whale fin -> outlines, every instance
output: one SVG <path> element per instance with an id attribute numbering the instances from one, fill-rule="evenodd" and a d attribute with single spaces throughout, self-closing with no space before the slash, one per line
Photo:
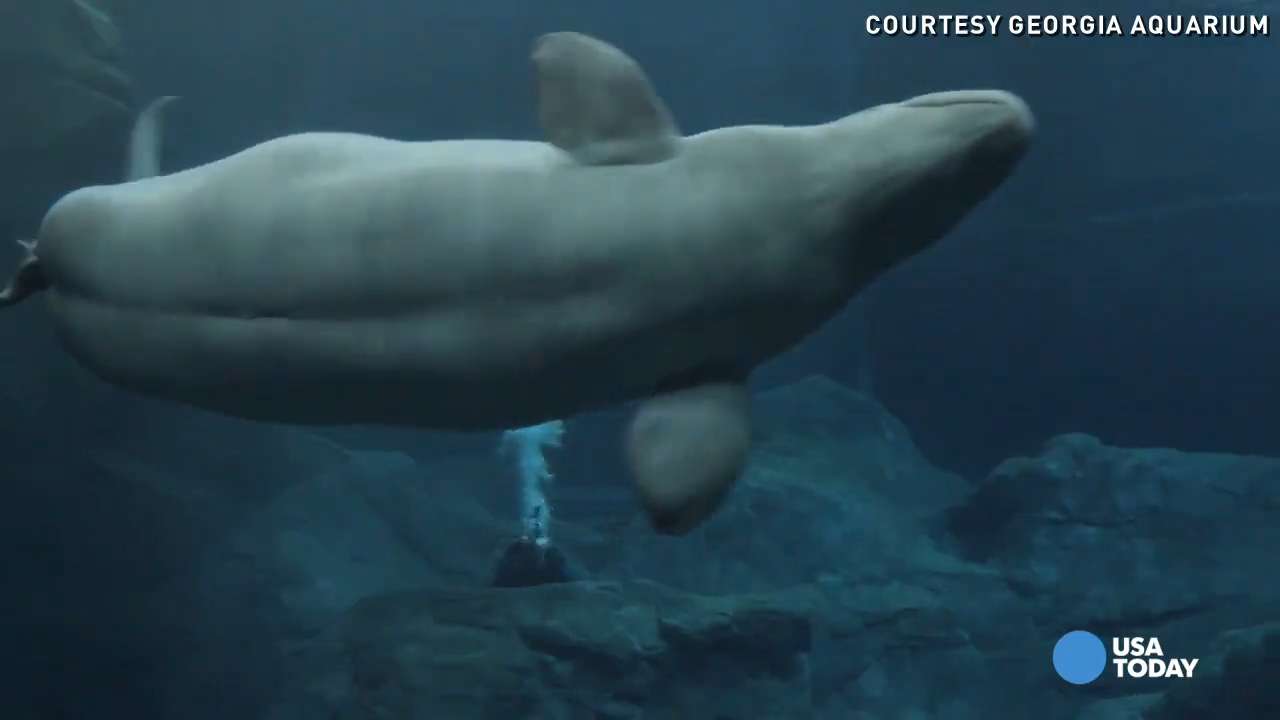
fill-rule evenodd
<path id="1" fill-rule="evenodd" d="M 164 96 L 153 101 L 143 109 L 136 120 L 129 140 L 125 178 L 130 181 L 152 177 L 160 174 L 160 155 L 163 127 L 163 113 L 169 104 L 178 99 L 176 96 Z"/>
<path id="2" fill-rule="evenodd" d="M 14 273 L 7 286 L 0 290 L 0 307 L 4 307 L 18 304 L 34 293 L 47 289 L 49 285 L 47 278 L 39 261 L 35 254 L 35 241 L 18 240 L 18 244 L 24 248 L 26 255 Z"/>
<path id="3" fill-rule="evenodd" d="M 663 534 L 684 534 L 697 526 L 715 511 L 743 472 L 749 451 L 751 431 L 747 390 L 743 382 L 724 381 L 697 384 L 652 396 L 641 405 L 628 428 L 625 447 L 638 494 L 654 528 Z"/>
<path id="4" fill-rule="evenodd" d="M 532 57 L 536 72 L 540 122 L 550 142 L 569 153 L 580 163 L 591 165 L 637 164 L 659 162 L 676 155 L 681 135 L 667 108 L 636 61 L 612 45 L 579 33 L 559 32 L 544 35 L 535 42 Z"/>

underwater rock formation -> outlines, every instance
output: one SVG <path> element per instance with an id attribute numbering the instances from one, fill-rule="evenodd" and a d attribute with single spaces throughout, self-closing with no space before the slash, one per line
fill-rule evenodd
<path id="1" fill-rule="evenodd" d="M 1125 449 L 1109 447 L 1089 435 L 1075 434 L 1053 438 L 1039 457 L 1010 459 L 995 469 L 970 498 L 950 513 L 950 525 L 967 557 L 996 566 L 1029 604 L 1041 624 L 1064 631 L 1077 626 L 1134 633 L 1136 628 L 1162 628 L 1161 638 L 1176 633 L 1184 647 L 1205 647 L 1222 629 L 1273 619 L 1280 596 L 1280 578 L 1273 570 L 1275 548 L 1280 547 L 1280 529 L 1273 520 L 1280 505 L 1280 461 L 1270 458 L 1182 452 L 1166 449 Z"/>
<path id="2" fill-rule="evenodd" d="M 659 537 L 646 527 L 621 480 L 564 478 L 555 488 L 557 546 L 581 565 L 588 580 L 517 588 L 491 588 L 493 565 L 519 521 L 508 467 L 497 453 L 471 453 L 433 463 L 397 453 L 347 451 L 298 428 L 255 426 L 163 406 L 137 437 L 122 432 L 82 463 L 52 447 L 14 452 L 16 485 L 5 521 L 14 544 L 6 563 L 26 577 L 29 592 L 10 596 L 6 615 L 26 629 L 10 643 L 15 652 L 46 656 L 42 683 L 70 677 L 83 691 L 70 700 L 89 708 L 102 684 L 136 682 L 148 717 L 309 719 L 574 717 L 623 718 L 1038 718 L 1045 720 L 1126 720 L 1203 717 L 1209 703 L 1247 719 L 1280 701 L 1263 677 L 1275 667 L 1277 586 L 1265 553 L 1274 546 L 1280 460 L 1108 446 L 1084 434 L 1055 437 L 1037 457 L 1010 459 L 977 486 L 928 464 L 900 422 L 876 402 L 822 377 L 757 395 L 761 433 L 747 476 L 719 515 L 683 539 Z M 1057 636 L 1078 626 L 1103 634 L 1159 636 L 1171 654 L 1201 657 L 1195 682 L 1101 680 L 1071 687 L 1055 676 L 1048 656 Z M 98 595 L 91 613 L 22 598 Z M 12 430 L 37 438 L 49 432 L 34 415 Z M 79 629 L 50 642 L 54 625 Z M 40 564 L 49 567 L 49 588 L 38 585 Z M 32 717 L 43 707 L 20 698 Z"/>

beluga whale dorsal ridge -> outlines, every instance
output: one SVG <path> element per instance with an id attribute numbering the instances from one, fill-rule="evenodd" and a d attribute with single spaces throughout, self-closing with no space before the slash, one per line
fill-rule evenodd
<path id="1" fill-rule="evenodd" d="M 660 532 L 685 533 L 713 513 L 744 469 L 751 441 L 747 376 L 762 362 L 801 341 L 881 273 L 939 239 L 1008 176 L 1029 145 L 1034 123 L 1024 103 L 1009 93 L 982 90 L 938 93 L 870 108 L 824 124 L 800 127 L 736 126 L 684 136 L 641 67 L 618 48 L 581 34 L 557 33 L 539 38 L 532 51 L 546 142 L 510 140 L 399 141 L 350 133 L 306 133 L 273 139 L 212 163 L 166 175 L 156 174 L 160 104 L 143 113 L 133 140 L 130 182 L 71 191 L 50 209 L 0 302 L 1 306 L 41 292 L 67 351 L 98 376 L 129 390 L 244 418 L 299 424 L 380 424 L 467 431 L 516 428 L 635 400 L 638 404 L 624 443 L 640 502 Z"/>

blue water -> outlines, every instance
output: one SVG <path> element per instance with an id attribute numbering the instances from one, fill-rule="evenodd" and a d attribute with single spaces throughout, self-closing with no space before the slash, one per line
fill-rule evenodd
<path id="1" fill-rule="evenodd" d="M 687 134 L 733 124 L 811 124 L 930 91 L 991 86 L 1020 94 L 1038 117 L 1033 149 L 1008 181 L 939 244 L 881 277 L 828 325 L 751 376 L 757 440 L 746 474 L 708 524 L 682 538 L 655 534 L 631 494 L 621 443 L 629 407 L 568 418 L 562 446 L 545 449 L 553 479 L 531 492 L 496 433 L 451 434 L 389 428 L 302 428 L 254 424 L 135 396 L 86 374 L 59 345 L 42 302 L 0 316 L 0 569 L 0 654 L 6 718 L 429 718 L 877 719 L 882 718 L 1280 718 L 1273 675 L 1280 655 L 1280 522 L 1280 263 L 1279 226 L 1280 54 L 1274 37 L 872 37 L 863 26 L 868 13 L 939 12 L 923 2 L 886 9 L 853 3 L 339 2 L 332 0 L 82 0 L 16 0 L 0 19 L 0 76 L 15 78 L 0 119 L 0 235 L 32 238 L 53 201 L 77 187 L 118 181 L 131 114 L 151 97 L 179 93 L 163 139 L 166 168 L 186 169 L 288 133 L 335 129 L 405 139 L 540 138 L 528 48 L 540 33 L 571 29 L 604 38 L 639 61 Z M 1160 660 L 1198 659 L 1191 678 L 1119 677 L 1112 639 L 1159 637 Z M 1108 661 L 1096 681 L 1065 680 L 1054 645 L 1072 630 L 1100 637 Z M 1131 2 L 1090 11 L 1108 13 L 1240 13 L 1280 18 L 1279 6 L 1266 2 Z M 517 546 L 532 496 L 550 507 L 550 550 Z M 955 10 L 1006 15 L 1058 11 L 1056 7 L 989 2 Z M 495 574 L 510 571 L 536 586 L 494 588 Z"/>

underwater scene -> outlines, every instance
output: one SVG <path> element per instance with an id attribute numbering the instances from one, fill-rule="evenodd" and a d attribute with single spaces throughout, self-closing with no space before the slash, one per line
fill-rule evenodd
<path id="1" fill-rule="evenodd" d="M 1280 71 L 1272 0 L 1130 0 L 1118 3 L 640 2 L 468 0 L 4 0 L 0 11 L 0 369 L 0 651 L 4 720 L 1274 720 L 1280 712 Z"/>

